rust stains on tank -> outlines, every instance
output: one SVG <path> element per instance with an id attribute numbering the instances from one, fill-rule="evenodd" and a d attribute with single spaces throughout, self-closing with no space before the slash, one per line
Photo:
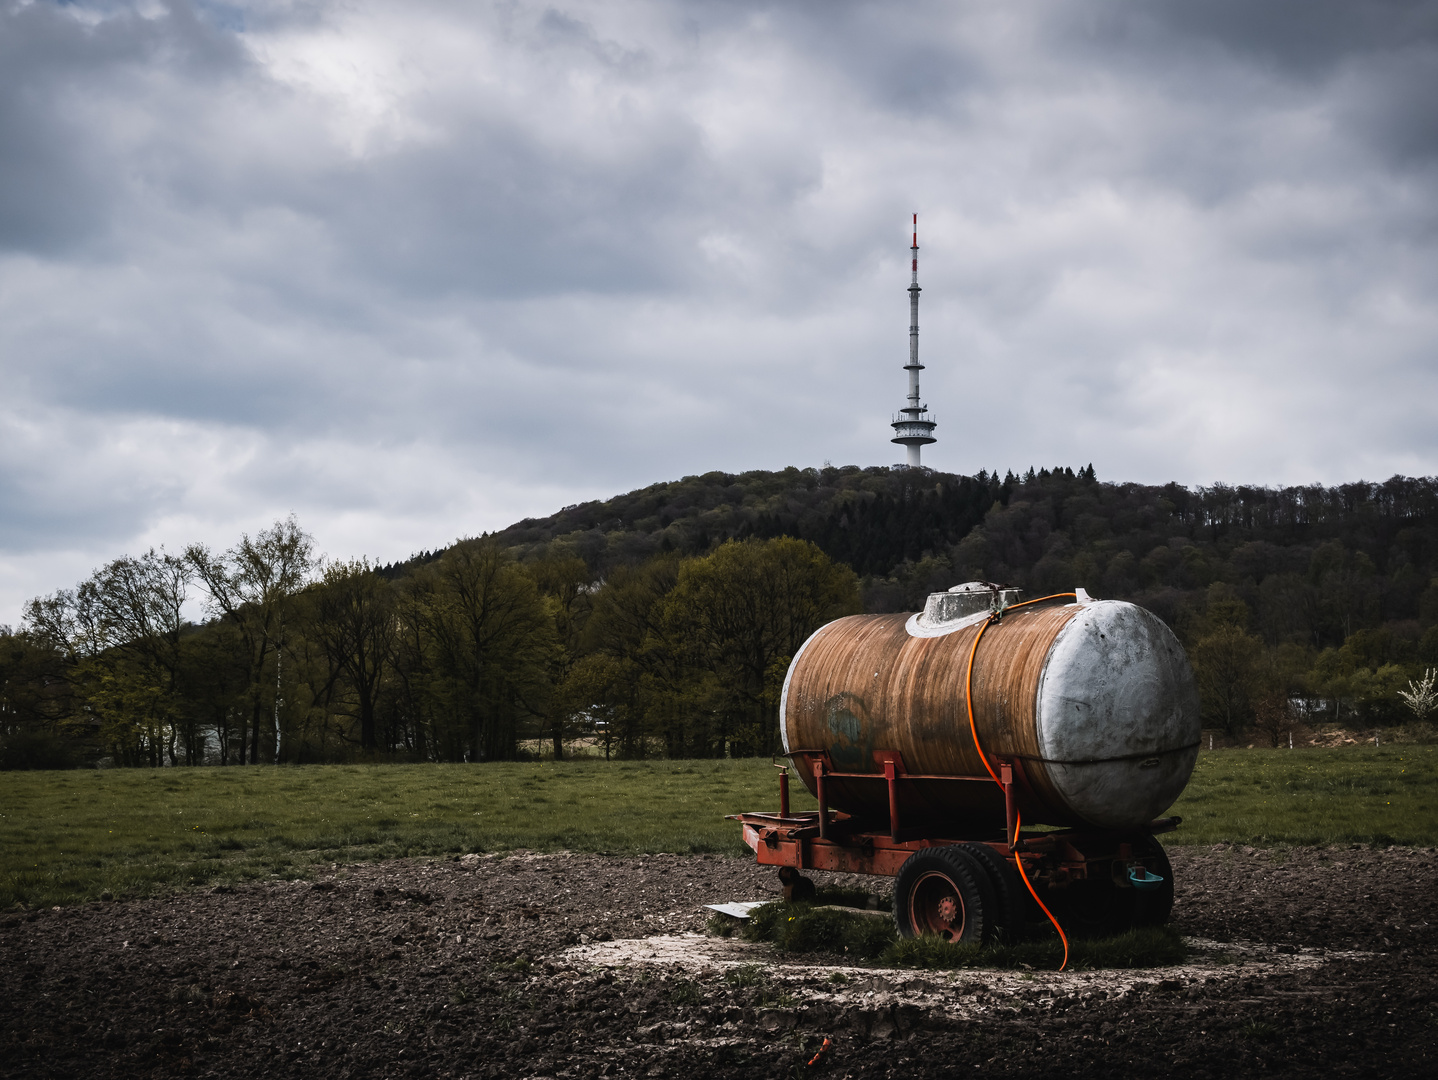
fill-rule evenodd
<path id="1" fill-rule="evenodd" d="M 1042 740 L 1054 743 L 1054 725 L 1075 723 L 1063 709 L 1080 716 L 1086 703 L 1073 697 L 1086 694 L 1104 709 L 1103 687 L 1126 678 L 1124 670 L 1107 673 L 1100 679 L 1076 679 L 1070 669 L 1086 662 L 1086 654 L 1064 658 L 1064 671 L 1045 673 L 1056 641 L 1067 625 L 1081 618 L 1102 628 L 1134 611 L 1172 637 L 1155 617 L 1129 604 L 1047 604 L 1015 611 L 986 626 L 982 618 L 936 636 L 913 636 L 904 614 L 852 616 L 821 627 L 795 658 L 786 682 L 782 716 L 784 741 L 800 777 L 812 793 L 816 788 L 813 763 L 797 751 L 826 751 L 833 772 L 883 776 L 875 753 L 898 751 L 904 763 L 905 820 L 935 828 L 967 814 L 1003 820 L 1002 795 L 991 781 L 970 730 L 967 701 L 969 658 L 976 637 L 983 634 L 973 663 L 974 724 L 985 756 L 996 771 L 1000 757 L 1015 763 L 1025 821 L 1079 825 L 1097 812 L 1081 798 L 1082 817 L 1071 804 L 1075 790 L 1091 790 L 1096 777 L 1111 785 L 1131 783 L 1125 768 L 1100 760 L 1047 761 Z M 1174 770 L 1181 771 L 1180 791 L 1193 763 L 1183 761 L 1185 741 L 1197 742 L 1197 710 L 1186 662 L 1154 665 L 1137 656 L 1134 676 L 1173 682 L 1158 699 L 1177 701 L 1172 717 L 1100 717 L 1095 727 L 1070 738 L 1106 745 L 1103 724 L 1147 724 L 1159 733 L 1144 743 L 1171 757 L 1174 767 L 1163 772 L 1171 788 Z M 828 802 L 860 818 L 880 819 L 887 814 L 887 788 L 881 783 L 827 776 Z M 1130 816 L 1166 797 L 1166 788 L 1122 811 Z M 1136 774 L 1140 783 L 1161 773 Z M 1040 702 L 1047 702 L 1048 716 L 1039 716 Z M 1143 637 L 1142 649 L 1158 648 Z"/>

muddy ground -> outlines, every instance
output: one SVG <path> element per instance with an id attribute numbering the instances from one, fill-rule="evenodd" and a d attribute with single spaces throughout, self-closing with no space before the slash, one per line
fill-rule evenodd
<path id="1" fill-rule="evenodd" d="M 0 1075 L 8 1077 L 745 1077 L 925 1077 L 957 1074 L 1074 1077 L 1418 1076 L 1438 1073 L 1438 851 L 1190 849 L 1172 851 L 1179 889 L 1173 922 L 1195 942 L 1195 956 L 1182 967 L 1135 972 L 908 972 L 858 968 L 837 957 L 784 959 L 759 946 L 704 936 L 708 902 L 768 898 L 778 889 L 772 872 L 729 857 L 550 855 L 338 867 L 313 882 L 276 882 L 147 900 L 0 915 Z"/>

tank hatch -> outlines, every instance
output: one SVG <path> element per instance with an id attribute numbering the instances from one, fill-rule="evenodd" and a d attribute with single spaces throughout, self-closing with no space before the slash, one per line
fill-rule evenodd
<path id="1" fill-rule="evenodd" d="M 977 615 L 986 615 L 992 611 L 1001 610 L 1019 601 L 1022 591 L 1014 588 L 1004 588 L 979 581 L 972 581 L 951 587 L 948 591 L 929 594 L 923 611 L 916 621 L 921 628 L 931 630 L 944 628 Z"/>

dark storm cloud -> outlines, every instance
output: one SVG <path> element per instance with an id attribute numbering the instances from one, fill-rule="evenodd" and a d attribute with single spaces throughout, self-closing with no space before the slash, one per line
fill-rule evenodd
<path id="1" fill-rule="evenodd" d="M 89 24 L 77 20 L 57 5 L 40 2 L 0 7 L 0 248 L 48 255 L 74 246 L 104 228 L 123 201 L 126 173 L 114 170 L 105 153 L 110 133 L 94 121 L 108 97 L 146 79 L 157 67 L 185 80 L 209 81 L 234 75 L 245 66 L 243 53 L 232 38 L 212 31 L 186 4 L 169 6 L 164 17 L 147 19 L 121 6 L 112 11 L 97 8 L 98 22 Z"/>
<path id="2" fill-rule="evenodd" d="M 1243 0 L 1206 0 L 1200 4 L 1178 0 L 1159 0 L 1141 5 L 1089 7 L 1094 26 L 1139 27 L 1149 24 L 1167 31 L 1171 44 L 1182 49 L 1214 44 L 1266 69 L 1285 72 L 1304 79 L 1320 81 L 1356 61 L 1387 56 L 1438 43 L 1438 8 L 1428 0 L 1270 0 L 1258 4 Z"/>
<path id="3" fill-rule="evenodd" d="M 1395 168 L 1413 164 L 1427 167 L 1438 148 L 1438 111 L 1425 105 L 1438 99 L 1438 6 L 1428 0 L 1276 0 L 1261 3 L 1233 0 L 1194 3 L 1183 0 L 1163 0 L 1139 5 L 1065 5 L 1055 10 L 1050 39 L 1057 48 L 1075 44 L 1097 59 L 1137 72 L 1161 88 L 1172 80 L 1186 92 L 1229 101 L 1238 111 L 1229 121 L 1241 124 L 1243 110 L 1311 103 L 1348 136 L 1367 144 Z M 1232 79 L 1214 78 L 1226 69 L 1235 75 Z M 1267 94 L 1256 83 L 1268 83 Z"/>

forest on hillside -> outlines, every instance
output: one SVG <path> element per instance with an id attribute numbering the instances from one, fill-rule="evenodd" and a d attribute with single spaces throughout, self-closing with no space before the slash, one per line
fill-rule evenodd
<path id="1" fill-rule="evenodd" d="M 1102 483 L 1090 467 L 962 476 L 923 470 L 828 468 L 695 476 L 576 506 L 388 566 L 314 560 L 310 539 L 292 518 L 217 553 L 199 547 L 116 559 L 76 586 L 32 601 L 20 628 L 0 628 L 0 765 L 35 768 L 95 761 L 148 766 L 387 759 L 476 761 L 516 757 L 541 738 L 546 752 L 562 756 L 578 747 L 612 756 L 724 756 L 772 752 L 779 686 L 794 650 L 821 623 L 848 612 L 918 610 L 927 594 L 970 579 L 1016 586 L 1033 595 L 1084 587 L 1094 596 L 1132 600 L 1164 617 L 1184 642 L 1199 681 L 1205 725 L 1230 737 L 1277 742 L 1287 731 L 1342 726 L 1428 732 L 1438 654 L 1438 479 L 1396 477 L 1381 483 L 1280 488 Z M 188 597 L 202 599 L 208 618 L 194 626 L 180 616 Z"/>

